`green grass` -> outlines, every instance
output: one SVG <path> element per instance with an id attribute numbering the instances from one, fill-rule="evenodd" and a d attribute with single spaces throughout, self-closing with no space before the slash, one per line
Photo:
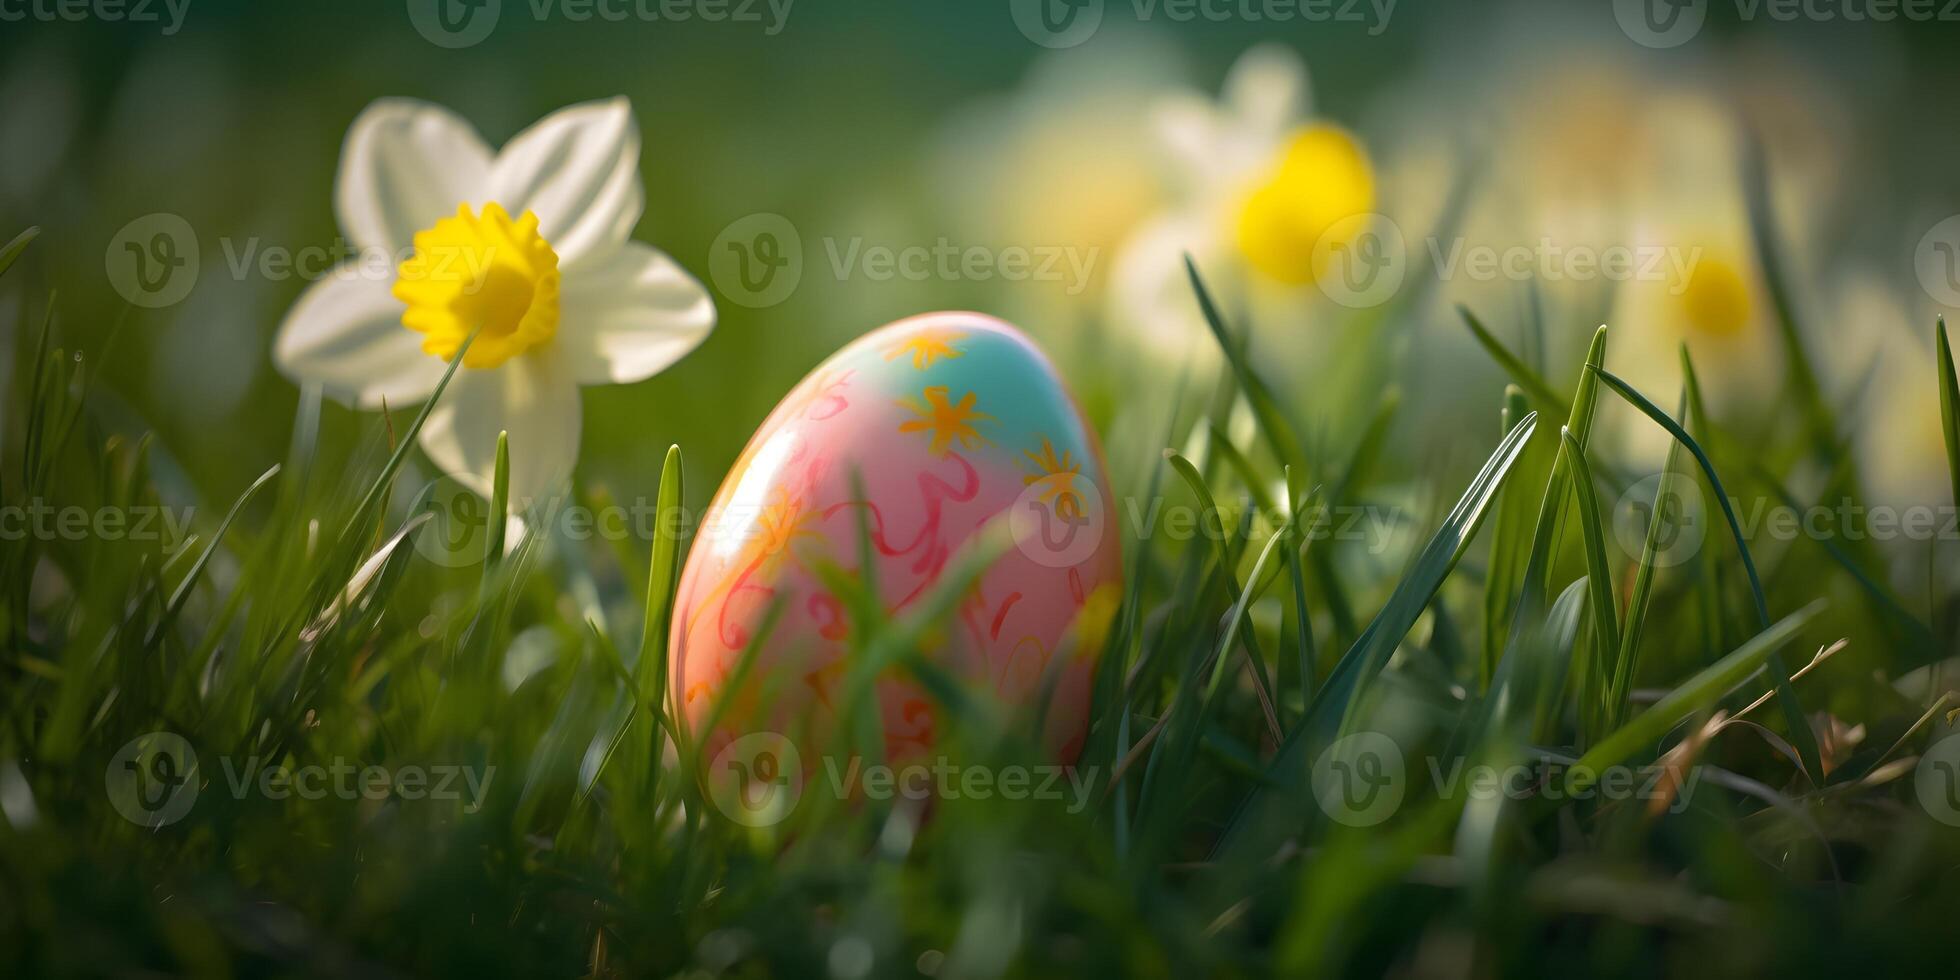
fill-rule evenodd
<path id="1" fill-rule="evenodd" d="M 1732 433 L 1705 412 L 1694 375 L 1673 416 L 1615 374 L 1603 327 L 1578 364 L 1533 367 L 1466 309 L 1462 319 L 1516 386 L 1491 398 L 1470 478 L 1448 481 L 1408 462 L 1395 394 L 1343 406 L 1341 430 L 1302 414 L 1295 366 L 1262 357 L 1259 330 L 1231 324 L 1192 264 L 1194 298 L 1223 354 L 1211 397 L 1172 397 L 1156 458 L 1124 494 L 1202 505 L 1209 534 L 1126 539 L 1127 586 L 1105 641 L 1079 774 L 1094 777 L 1080 800 L 937 799 L 929 809 L 808 794 L 782 824 L 752 829 L 727 820 L 704 793 L 698 748 L 670 715 L 664 656 L 686 537 L 679 519 L 687 487 L 716 483 L 669 447 L 658 470 L 653 538 L 616 548 L 545 533 L 506 546 L 500 514 L 512 448 L 501 438 L 483 560 L 436 562 L 415 545 L 437 530 L 428 487 L 400 485 L 429 405 L 404 426 L 369 416 L 354 446 L 326 450 L 318 390 L 303 392 L 289 444 L 242 493 L 199 504 L 189 541 L 24 536 L 1 539 L 4 727 L 0 729 L 0 943 L 11 973 L 416 973 L 941 975 L 1354 973 L 1653 974 L 1673 970 L 1808 974 L 1949 968 L 1952 911 L 1960 907 L 1960 832 L 1934 820 L 1915 796 L 1913 758 L 1952 729 L 1944 692 L 1912 670 L 1955 649 L 1951 625 L 1921 624 L 1857 552 L 1795 547 L 1756 560 L 1724 487 L 1792 479 L 1762 460 L 1812 458 L 1841 473 L 1833 410 L 1821 401 L 1771 432 Z M 897 620 L 880 617 L 868 583 L 834 565 L 823 572 L 852 625 L 839 743 L 878 753 L 877 680 L 903 675 L 939 699 L 947 751 L 975 765 L 1031 760 L 1049 701 L 1001 706 L 921 650 L 1007 541 L 998 527 L 955 556 L 931 596 Z M 52 301 L 21 349 L 4 431 L 0 503 L 132 509 L 168 503 L 154 474 L 168 447 L 112 427 L 56 330 Z M 1705 486 L 1725 518 L 1693 562 L 1661 566 L 1659 509 L 1636 556 L 1613 549 L 1612 506 L 1633 466 L 1592 434 L 1608 403 L 1674 438 L 1662 487 Z M 308 798 L 231 791 L 232 768 L 249 759 L 284 765 L 463 766 L 491 775 L 472 799 Z M 123 745 L 157 730 L 183 735 L 199 755 L 197 804 L 181 819 L 153 827 L 120 816 L 105 790 Z M 1378 823 L 1353 827 L 1327 799 L 1329 765 L 1361 737 L 1390 739 L 1406 760 L 1403 800 Z M 1360 541 L 1308 533 L 1316 509 L 1398 499 L 1455 501 L 1384 561 Z M 1697 776 L 1676 794 L 1608 799 L 1609 768 L 1665 761 Z M 1436 769 L 1531 767 L 1516 795 L 1485 795 L 1432 777 Z M 1943 324 L 1938 332 L 1945 433 L 1960 494 L 1959 398 Z M 1782 660 L 1843 641 L 1845 652 L 1794 676 Z M 1229 416 L 1244 403 L 1255 436 L 1234 444 Z M 0 250 L 0 274 L 32 243 L 32 231 Z"/>

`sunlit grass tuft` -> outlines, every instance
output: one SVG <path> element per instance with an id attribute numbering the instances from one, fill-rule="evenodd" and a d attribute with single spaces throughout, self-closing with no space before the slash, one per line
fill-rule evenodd
<path id="1" fill-rule="evenodd" d="M 718 702 L 694 731 L 677 718 L 666 669 L 691 486 L 677 445 L 648 476 L 657 515 L 649 536 L 608 547 L 566 536 L 546 503 L 526 513 L 522 538 L 506 541 L 510 444 L 500 436 L 480 559 L 442 562 L 424 547 L 442 528 L 412 449 L 434 400 L 404 425 L 360 417 L 354 446 L 329 445 L 318 388 L 302 390 L 289 444 L 250 485 L 212 490 L 210 508 L 157 486 L 169 446 L 114 429 L 46 309 L 24 337 L 4 426 L 0 503 L 115 508 L 197 504 L 186 540 L 0 536 L 6 723 L 0 730 L 0 856 L 0 940 L 19 973 L 513 972 L 592 975 L 800 973 L 868 958 L 878 975 L 1382 973 L 1444 964 L 1475 974 L 1721 969 L 1802 973 L 1852 958 L 1902 967 L 1945 954 L 1960 841 L 1918 793 L 1912 761 L 1946 733 L 1939 643 L 1865 553 L 1831 544 L 1753 552 L 1729 488 L 1802 486 L 1790 458 L 1832 459 L 1843 447 L 1817 436 L 1828 404 L 1775 433 L 1738 435 L 1707 414 L 1693 368 L 1672 416 L 1614 372 L 1604 328 L 1564 367 L 1510 353 L 1505 321 L 1459 314 L 1514 386 L 1492 393 L 1462 474 L 1424 459 L 1399 428 L 1404 399 L 1392 384 L 1326 419 L 1296 379 L 1310 372 L 1263 355 L 1259 329 L 1232 320 L 1191 263 L 1192 299 L 1223 353 L 1218 374 L 1149 404 L 1152 444 L 1118 497 L 1196 507 L 1198 534 L 1125 530 L 1126 586 L 1105 640 L 1074 791 L 1054 800 L 805 798 L 776 826 L 739 827 L 708 797 L 697 736 L 736 708 Z M 937 701 L 948 755 L 995 769 L 1037 759 L 1048 702 L 1005 707 L 926 651 L 1010 539 L 995 525 L 953 557 L 933 591 L 898 617 L 883 616 L 870 582 L 836 565 L 817 569 L 851 625 L 831 740 L 871 763 L 884 751 L 876 685 L 903 677 Z M 1663 507 L 1651 507 L 1630 555 L 1613 521 L 1631 463 L 1594 430 L 1614 398 L 1673 438 L 1658 492 L 1703 487 L 1724 517 L 1693 560 L 1662 565 Z M 182 735 L 198 752 L 196 806 L 165 824 L 125 819 L 103 790 L 124 745 L 158 731 Z M 478 779 L 461 797 L 296 795 L 232 789 L 245 766 L 462 767 Z M 1399 804 L 1362 826 L 1326 782 L 1356 738 L 1389 740 L 1402 757 Z M 1395 505 L 1408 540 L 1391 548 L 1323 532 L 1327 512 Z M 1943 425 L 1960 495 L 1960 399 L 1943 323 L 1939 333 Z M 1392 327 L 1422 343 L 1418 304 L 1337 323 L 1346 344 Z M 1610 795 L 1620 767 L 1672 781 L 1653 796 Z M 1515 793 L 1474 792 L 1477 767 L 1525 773 Z M 772 614 L 723 689 L 755 675 Z M 33 242 L 32 230 L 0 250 L 0 274 Z M 1793 676 L 1780 650 L 1826 650 Z M 1534 294 L 1525 330 L 1557 330 Z"/>

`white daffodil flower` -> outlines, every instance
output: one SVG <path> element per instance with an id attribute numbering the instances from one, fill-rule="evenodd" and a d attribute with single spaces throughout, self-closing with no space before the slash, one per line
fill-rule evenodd
<path id="1" fill-rule="evenodd" d="M 335 210 L 343 233 L 362 256 L 313 284 L 296 302 L 280 328 L 273 359 L 295 381 L 312 381 L 361 409 L 426 400 L 472 329 L 481 330 L 420 435 L 422 447 L 441 469 L 487 497 L 491 487 L 498 431 L 509 431 L 511 501 L 516 508 L 569 476 L 576 459 L 581 423 L 579 385 L 634 383 L 658 373 L 697 346 L 714 327 L 715 309 L 703 286 L 666 254 L 628 238 L 643 212 L 638 124 L 627 99 L 620 97 L 554 111 L 494 153 L 464 119 L 441 107 L 408 99 L 381 99 L 362 112 L 346 135 L 335 189 Z"/>

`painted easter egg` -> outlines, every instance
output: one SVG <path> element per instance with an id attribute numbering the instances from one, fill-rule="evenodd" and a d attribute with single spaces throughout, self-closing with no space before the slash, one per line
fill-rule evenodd
<path id="1" fill-rule="evenodd" d="M 1003 321 L 973 313 L 942 312 L 905 319 L 865 335 L 823 362 L 782 400 L 750 439 L 700 523 L 678 586 L 669 662 L 672 705 L 704 762 L 741 740 L 785 740 L 805 758 L 828 751 L 854 646 L 848 596 L 837 595 L 838 569 L 861 583 L 859 532 L 868 532 L 876 600 L 894 620 L 925 603 L 982 528 L 1009 526 L 1011 542 L 922 646 L 924 654 L 972 689 L 991 691 L 1009 708 L 1048 698 L 1041 741 L 1060 762 L 1074 761 L 1085 739 L 1095 662 L 1121 592 L 1121 560 L 1114 504 L 1098 442 L 1049 361 L 1025 335 Z M 930 757 L 948 722 L 940 704 L 907 673 L 891 669 L 874 680 L 887 761 Z"/>

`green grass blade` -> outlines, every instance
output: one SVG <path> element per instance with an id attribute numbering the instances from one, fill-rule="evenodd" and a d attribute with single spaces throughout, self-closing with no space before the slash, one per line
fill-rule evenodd
<path id="1" fill-rule="evenodd" d="M 1627 610 L 1611 686 L 1612 706 L 1608 713 L 1607 728 L 1616 728 L 1623 721 L 1637 665 L 1640 642 L 1649 606 L 1662 530 L 1668 520 L 1665 510 L 1679 464 L 1680 442 L 1674 441 L 1670 446 L 1657 486 L 1648 528 Z M 1681 399 L 1681 412 L 1685 418 L 1689 393 L 1684 389 Z"/>
<path id="2" fill-rule="evenodd" d="M 1192 463 L 1180 454 L 1166 449 L 1165 456 L 1173 468 L 1191 488 L 1206 512 L 1214 515 L 1218 535 L 1203 535 L 1212 541 L 1216 551 L 1217 569 L 1226 586 L 1229 599 L 1243 607 L 1259 592 L 1261 574 L 1264 569 L 1264 554 L 1243 589 L 1237 580 L 1235 567 L 1238 559 L 1223 534 L 1223 517 L 1202 477 Z M 1274 697 L 1273 688 L 1255 636 L 1250 632 L 1245 632 L 1244 642 L 1267 701 Z M 1289 514 L 1281 529 L 1290 535 L 1293 521 Z M 1228 637 L 1235 637 L 1239 634 L 1235 627 L 1228 627 Z M 1270 551 L 1273 544 L 1269 541 L 1266 551 Z M 1214 687 L 1218 674 L 1214 673 Z"/>
<path id="3" fill-rule="evenodd" d="M 256 478 L 235 501 L 214 532 L 212 537 L 179 584 L 168 601 L 164 611 L 149 634 L 145 645 L 153 645 L 165 635 L 183 609 L 193 587 L 221 544 L 227 532 L 244 507 L 282 468 L 276 464 Z"/>
<path id="4" fill-rule="evenodd" d="M 682 454 L 679 445 L 670 445 L 665 457 L 659 481 L 655 512 L 656 516 L 640 643 L 634 667 L 634 681 L 637 695 L 650 712 L 665 710 L 664 702 L 667 668 L 665 653 L 672 626 L 675 595 L 680 569 L 680 534 L 684 487 Z"/>
<path id="5" fill-rule="evenodd" d="M 31 363 L 32 367 L 27 391 L 30 397 L 22 451 L 23 482 L 28 494 L 32 495 L 38 487 L 37 476 L 40 445 L 44 438 L 46 407 L 50 399 L 43 389 L 48 383 L 50 358 L 48 348 L 51 338 L 57 296 L 50 292 Z"/>
<path id="6" fill-rule="evenodd" d="M 1500 665 L 1477 728 L 1485 742 L 1493 738 L 1528 739 L 1545 728 L 1551 717 L 1578 639 L 1585 609 L 1590 598 L 1589 579 L 1574 580 L 1550 605 L 1546 615 L 1536 624 L 1527 626 L 1518 646 L 1519 656 L 1509 657 Z"/>
<path id="7" fill-rule="evenodd" d="M 1915 645 L 1915 662 L 1924 662 L 1925 656 L 1933 653 L 1933 632 L 1911 612 L 1886 584 L 1863 568 L 1857 559 L 1831 536 L 1812 536 L 1819 548 L 1845 571 L 1887 616 L 1907 633 Z M 1751 475 L 1769 489 L 1791 513 L 1804 513 L 1809 510 L 1791 491 L 1758 463 L 1750 466 Z"/>
<path id="8" fill-rule="evenodd" d="M 1718 502 L 1736 545 L 1748 579 L 1759 627 L 1768 628 L 1770 618 L 1761 580 L 1737 517 L 1712 463 L 1704 450 L 1679 424 L 1624 381 L 1603 368 L 1595 368 L 1594 372 L 1621 397 L 1665 429 L 1695 457 Z M 1773 649 L 1768 656 L 1770 671 L 1790 732 L 1790 737 L 1798 751 L 1807 775 L 1814 783 L 1822 778 L 1821 753 L 1802 706 L 1791 683 L 1787 667 Z"/>
<path id="9" fill-rule="evenodd" d="M 1960 505 L 1960 380 L 1956 379 L 1955 361 L 1945 320 L 1942 315 L 1936 322 L 1937 368 L 1939 372 L 1939 387 L 1943 437 L 1948 461 L 1952 498 L 1956 505 Z M 1950 622 L 1936 614 L 1934 626 L 1945 636 L 1951 638 Z M 1939 593 L 1936 586 L 1932 591 L 1936 597 Z M 1937 555 L 1932 568 L 1937 569 Z"/>
<path id="10" fill-rule="evenodd" d="M 1255 464 L 1232 443 L 1228 435 L 1215 423 L 1207 423 L 1210 435 L 1210 445 L 1244 484 L 1262 513 L 1278 516 L 1279 512 L 1276 499 L 1272 496 L 1272 484 L 1259 473 Z"/>
<path id="11" fill-rule="evenodd" d="M 38 226 L 30 226 L 17 235 L 4 246 L 0 246 L 0 277 L 4 275 L 38 236 L 41 230 Z"/>
<path id="12" fill-rule="evenodd" d="M 1562 538 L 1567 494 L 1571 480 L 1570 465 L 1559 452 L 1554 457 L 1532 536 L 1523 584 L 1512 622 L 1512 631 L 1507 647 L 1515 644 L 1524 625 L 1535 622 L 1543 613 L 1550 588 L 1553 561 Z M 1607 331 L 1602 325 L 1595 333 L 1586 358 L 1587 371 L 1582 374 L 1565 428 L 1573 434 L 1581 448 L 1587 446 L 1596 409 L 1596 383 L 1592 372 L 1603 364 Z"/>
<path id="13" fill-rule="evenodd" d="M 883 605 L 878 593 L 877 566 L 870 522 L 870 499 L 864 485 L 861 469 L 854 467 L 850 474 L 851 499 L 865 503 L 854 509 L 853 520 L 857 562 L 854 588 L 841 595 L 847 600 L 855 596 L 857 601 L 853 610 L 854 618 L 866 628 L 883 615 Z"/>
<path id="14" fill-rule="evenodd" d="M 500 431 L 497 440 L 490 507 L 486 517 L 485 582 L 489 581 L 503 557 L 509 504 L 509 452 L 507 431 Z"/>
<path id="15" fill-rule="evenodd" d="M 1212 674 L 1205 692 L 1205 705 L 1210 706 L 1225 673 L 1231 651 L 1245 622 L 1250 606 L 1256 597 L 1256 589 L 1249 587 L 1240 592 L 1227 618 L 1225 628 L 1216 651 Z M 1252 583 L 1258 583 L 1276 548 L 1290 540 L 1294 522 L 1290 514 L 1280 528 L 1272 534 L 1256 559 L 1248 579 Z M 1249 655 L 1253 649 L 1248 632 Z"/>
<path id="16" fill-rule="evenodd" d="M 367 527 L 372 515 L 385 499 L 393 478 L 417 443 L 417 438 L 449 384 L 462 365 L 466 354 L 481 330 L 480 326 L 471 331 L 451 358 L 441 378 L 412 422 L 401 435 L 393 452 L 353 512 L 342 535 L 342 543 L 357 542 L 367 536 Z M 345 576 L 334 576 L 336 582 Z M 358 554 L 358 548 L 350 550 Z"/>
<path id="17" fill-rule="evenodd" d="M 1294 520 L 1297 541 L 1289 543 L 1285 553 L 1290 590 L 1291 603 L 1289 607 L 1297 644 L 1298 675 L 1303 707 L 1312 702 L 1317 684 L 1317 652 L 1312 619 L 1308 609 L 1303 568 L 1298 541 L 1297 515 Z M 1289 510 L 1296 516 L 1305 503 L 1292 493 L 1290 469 L 1288 479 L 1289 495 L 1297 502 Z"/>
<path id="18" fill-rule="evenodd" d="M 1286 465 L 1304 466 L 1301 443 L 1272 391 L 1247 361 L 1240 346 L 1234 343 L 1221 315 L 1192 258 L 1186 254 L 1185 266 L 1204 319 L 1228 361 L 1232 372 L 1259 422 L 1259 429 L 1266 438 L 1277 460 Z"/>
<path id="19" fill-rule="evenodd" d="M 1708 664 L 1714 663 L 1732 644 L 1725 632 L 1727 621 L 1722 612 L 1725 579 L 1715 548 L 1701 547 L 1696 557 L 1698 572 L 1706 586 L 1694 590 L 1700 623 L 1703 659 Z M 1697 438 L 1706 438 L 1711 429 L 1710 418 L 1689 349 L 1684 342 L 1679 349 L 1687 406 L 1681 422 Z"/>
<path id="20" fill-rule="evenodd" d="M 1483 643 L 1478 674 L 1480 690 L 1488 690 L 1499 663 L 1510 628 L 1512 611 L 1519 595 L 1529 549 L 1533 499 L 1525 492 L 1534 481 L 1527 475 L 1538 471 L 1538 457 L 1528 444 L 1525 458 L 1519 462 L 1519 477 L 1502 491 L 1490 534 L 1491 544 L 1485 575 Z M 1505 403 L 1500 413 L 1501 431 L 1507 433 L 1530 412 L 1528 399 L 1520 387 L 1507 384 Z"/>
<path id="21" fill-rule="evenodd" d="M 1457 310 L 1477 341 L 1517 385 L 1539 402 L 1542 410 L 1568 415 L 1571 411 L 1569 403 L 1540 375 L 1496 338 L 1465 305 L 1459 304 Z"/>
<path id="22" fill-rule="evenodd" d="M 1598 503 L 1591 471 L 1575 436 L 1567 429 L 1561 431 L 1562 452 L 1573 472 L 1573 482 L 1579 502 L 1583 544 L 1588 570 L 1588 590 L 1593 618 L 1596 656 L 1588 676 L 1593 683 L 1602 685 L 1598 691 L 1587 691 L 1581 717 L 1605 710 L 1609 693 L 1604 684 L 1610 656 L 1615 656 L 1621 647 L 1621 634 L 1612 577 L 1608 568 L 1603 531 L 1600 525 Z"/>
<path id="23" fill-rule="evenodd" d="M 1944 317 L 1937 320 L 1937 354 L 1942 427 L 1949 465 L 1952 493 L 1956 505 L 1960 505 L 1960 380 L 1956 379 L 1955 361 Z"/>
<path id="24" fill-rule="evenodd" d="M 1378 671 L 1438 591 L 1475 534 L 1491 501 L 1504 484 L 1536 427 L 1537 415 L 1527 415 L 1499 444 L 1393 592 L 1387 604 L 1332 669 L 1309 706 L 1305 719 L 1289 731 L 1269 767 L 1269 780 L 1247 797 L 1215 851 L 1235 865 L 1267 858 L 1278 839 L 1294 832 L 1313 806 L 1305 782 L 1313 755 L 1332 741 L 1350 720 L 1360 718 L 1356 710 L 1373 672 Z"/>
<path id="25" fill-rule="evenodd" d="M 1740 553 L 1750 584 L 1759 626 L 1767 626 L 1770 620 L 1766 599 L 1759 575 L 1727 493 L 1710 459 L 1699 443 L 1678 423 L 1647 398 L 1611 372 L 1600 368 L 1594 372 L 1620 396 L 1664 429 L 1693 454 L 1716 496 Z"/>
<path id="26" fill-rule="evenodd" d="M 1762 667 L 1812 619 L 1824 609 L 1824 600 L 1817 600 L 1762 631 L 1727 656 L 1693 676 L 1648 709 L 1602 739 L 1573 766 L 1567 778 L 1567 792 L 1590 786 L 1601 770 L 1623 762 L 1660 740 L 1669 730 L 1694 713 L 1716 702 Z"/>
<path id="27" fill-rule="evenodd" d="M 1404 577 L 1377 618 L 1333 672 L 1345 682 L 1336 684 L 1333 677 L 1314 704 L 1316 708 L 1338 702 L 1341 709 L 1339 731 L 1344 733 L 1358 721 L 1366 689 L 1454 567 L 1477 530 L 1491 502 L 1523 450 L 1536 425 L 1535 412 L 1524 419 L 1503 440 L 1419 556 L 1410 572 Z"/>

